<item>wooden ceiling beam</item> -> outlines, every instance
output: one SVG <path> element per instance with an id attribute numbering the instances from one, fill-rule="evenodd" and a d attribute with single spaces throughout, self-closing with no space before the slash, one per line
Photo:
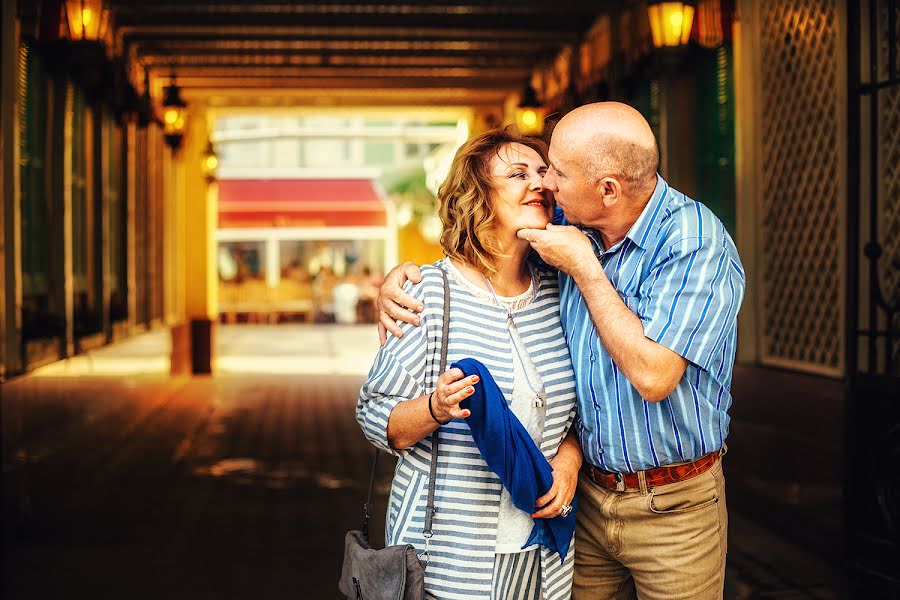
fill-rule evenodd
<path id="1" fill-rule="evenodd" d="M 600 10 L 618 2 L 585 2 L 581 0 L 560 0 L 550 3 L 545 0 L 523 0 L 509 1 L 485 0 L 479 2 L 455 0 L 402 0 L 375 2 L 323 2 L 319 0 L 293 0 L 289 2 L 268 0 L 157 0 L 152 3 L 139 0 L 112 0 L 112 4 L 117 15 L 134 18 L 151 14 L 180 14 L 195 15 L 212 13 L 229 14 L 250 12 L 274 15 L 290 14 L 311 15 L 351 15 L 368 16 L 374 14 L 444 16 L 451 14 L 479 16 L 488 15 L 535 15 L 569 13 L 586 13 Z"/>
<path id="2" fill-rule="evenodd" d="M 212 81 L 210 87 L 195 87 L 184 90 L 184 97 L 189 104 L 231 108 L 250 107 L 281 107 L 287 109 L 303 106 L 328 107 L 341 106 L 420 106 L 445 106 L 499 108 L 505 99 L 505 92 L 444 87 L 440 88 L 366 89 L 349 88 L 307 89 L 274 88 L 270 86 L 255 88 L 242 87 L 238 88 L 227 87 L 225 82 Z"/>
<path id="3" fill-rule="evenodd" d="M 332 67 L 281 67 L 233 66 L 187 66 L 176 69 L 180 86 L 189 78 L 216 77 L 266 77 L 303 78 L 311 80 L 354 80 L 363 81 L 436 80 L 443 81 L 445 85 L 459 81 L 471 81 L 475 80 L 497 82 L 493 87 L 516 87 L 530 71 L 526 69 L 512 69 L 502 70 L 459 68 L 433 68 L 399 67 L 395 68 L 365 67 L 336 68 Z M 166 77 L 171 70 L 169 66 L 161 66 L 151 70 L 151 75 Z"/>
<path id="4" fill-rule="evenodd" d="M 319 27 L 272 25 L 257 26 L 232 24 L 223 26 L 203 24 L 181 25 L 122 25 L 117 28 L 117 34 L 122 38 L 128 40 L 157 39 L 173 40 L 181 38 L 193 39 L 204 38 L 211 39 L 258 40 L 272 39 L 293 40 L 339 40 L 377 41 L 381 40 L 410 41 L 420 40 L 431 41 L 508 41 L 513 40 L 537 43 L 564 43 L 577 41 L 579 35 L 573 31 L 554 31 L 547 29 L 495 29 L 448 28 L 437 23 L 433 26 L 417 27 Z"/>
<path id="5" fill-rule="evenodd" d="M 296 40 L 196 39 L 158 39 L 140 41 L 133 44 L 139 53 L 148 54 L 172 55 L 178 53 L 199 53 L 204 52 L 249 54 L 250 53 L 306 54 L 320 54 L 327 53 L 331 55 L 366 53 L 405 55 L 520 55 L 532 57 L 539 51 L 557 48 L 548 43 L 537 47 L 530 41 L 504 41 L 395 40 Z"/>
<path id="6" fill-rule="evenodd" d="M 144 55 L 144 64 L 152 68 L 214 68 L 227 66 L 236 67 L 266 67 L 279 68 L 324 67 L 339 69 L 351 69 L 371 67 L 411 67 L 427 69 L 458 69 L 462 68 L 495 70 L 499 69 L 530 70 L 534 63 L 525 57 L 495 57 L 489 56 L 471 57 L 425 56 L 384 56 L 373 54 L 343 56 L 258 54 L 250 55 L 176 54 L 174 55 Z"/>
<path id="7" fill-rule="evenodd" d="M 492 43 L 488 42 L 466 43 L 464 48 L 454 48 L 449 44 L 429 42 L 401 43 L 379 42 L 371 49 L 367 43 L 353 42 L 279 41 L 192 40 L 188 41 L 158 40 L 149 40 L 133 44 L 137 51 L 144 55 L 170 55 L 177 53 L 199 56 L 211 55 L 230 56 L 318 56 L 325 54 L 332 56 L 356 56 L 362 54 L 376 54 L 380 56 L 474 58 L 499 57 L 526 61 L 533 59 L 534 45 L 529 42 Z"/>
<path id="8" fill-rule="evenodd" d="M 260 88 L 309 89 L 329 90 L 340 88 L 354 88 L 363 89 L 438 88 L 453 87 L 463 89 L 473 89 L 493 90 L 507 94 L 521 85 L 522 81 L 519 77 L 502 79 L 480 76 L 447 78 L 439 77 L 385 75 L 377 76 L 314 76 L 278 73 L 252 74 L 248 72 L 236 73 L 234 69 L 223 69 L 222 72 L 185 73 L 179 72 L 177 79 L 178 85 L 183 88 L 199 87 Z M 163 72 L 158 74 L 159 80 L 165 82 L 168 78 L 168 73 Z"/>

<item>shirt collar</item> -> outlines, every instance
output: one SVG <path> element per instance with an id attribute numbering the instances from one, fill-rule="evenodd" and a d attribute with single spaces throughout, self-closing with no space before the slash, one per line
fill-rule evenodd
<path id="1" fill-rule="evenodd" d="M 669 188 L 667 183 L 661 176 L 657 175 L 657 182 L 653 193 L 637 220 L 626 234 L 626 238 L 639 247 L 646 249 L 649 241 L 651 241 L 654 231 L 658 230 L 657 226 L 665 214 L 665 200 Z"/>

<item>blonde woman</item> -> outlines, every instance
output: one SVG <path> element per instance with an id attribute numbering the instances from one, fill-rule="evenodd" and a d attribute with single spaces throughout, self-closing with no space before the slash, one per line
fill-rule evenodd
<path id="1" fill-rule="evenodd" d="M 388 506 L 386 544 L 410 544 L 424 551 L 423 532 L 432 436 L 439 435 L 438 467 L 435 482 L 434 518 L 425 583 L 426 596 L 434 599 L 489 598 L 496 600 L 560 600 L 569 599 L 575 553 L 571 547 L 564 558 L 538 545 L 524 546 L 537 518 L 552 518 L 570 511 L 582 458 L 574 433 L 568 432 L 575 416 L 575 381 L 560 321 L 557 275 L 529 261 L 530 245 L 515 235 L 520 228 L 544 228 L 553 215 L 553 198 L 541 185 L 547 166 L 545 145 L 537 139 L 519 137 L 505 130 L 492 130 L 470 139 L 457 153 L 439 195 L 444 259 L 422 269 L 422 281 L 403 288 L 422 305 L 420 326 L 403 325 L 401 337 L 389 336 L 376 358 L 358 399 L 357 419 L 370 442 L 398 457 Z M 473 393 L 478 376 L 464 377 L 459 368 L 437 374 L 443 315 L 443 281 L 439 268 L 446 272 L 450 286 L 448 363 L 471 357 L 486 365 L 514 413 L 553 468 L 554 486 L 537 501 L 533 515 L 516 508 L 500 481 L 479 453 L 459 404 Z"/>

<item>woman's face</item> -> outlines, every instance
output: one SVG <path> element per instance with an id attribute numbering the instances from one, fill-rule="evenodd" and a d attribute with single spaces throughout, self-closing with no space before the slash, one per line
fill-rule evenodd
<path id="1" fill-rule="evenodd" d="M 491 198 L 495 214 L 495 229 L 500 238 L 514 237 L 517 231 L 524 228 L 535 228 L 544 229 L 552 217 L 554 208 L 552 193 L 543 189 L 542 178 L 548 167 L 544 161 L 534 149 L 518 143 L 504 145 L 491 161 L 491 168 L 493 193 Z"/>

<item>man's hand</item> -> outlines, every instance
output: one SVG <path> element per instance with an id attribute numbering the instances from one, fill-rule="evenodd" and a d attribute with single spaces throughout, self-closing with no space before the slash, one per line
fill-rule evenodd
<path id="1" fill-rule="evenodd" d="M 421 272 L 418 266 L 411 262 L 407 261 L 396 267 L 387 274 L 381 287 L 376 302 L 379 311 L 378 328 L 380 342 L 382 346 L 386 341 L 388 331 L 398 338 L 402 337 L 402 332 L 396 321 L 398 320 L 418 326 L 420 325 L 420 320 L 416 312 L 421 312 L 424 308 L 421 302 L 403 291 L 402 287 L 407 280 L 418 284 L 422 279 Z"/>
<path id="2" fill-rule="evenodd" d="M 545 230 L 539 229 L 522 229 L 517 232 L 517 236 L 521 239 L 527 240 L 546 263 L 568 274 L 574 278 L 578 274 L 578 270 L 592 264 L 599 266 L 591 243 L 587 236 L 574 226 L 560 226 L 548 224 Z"/>

